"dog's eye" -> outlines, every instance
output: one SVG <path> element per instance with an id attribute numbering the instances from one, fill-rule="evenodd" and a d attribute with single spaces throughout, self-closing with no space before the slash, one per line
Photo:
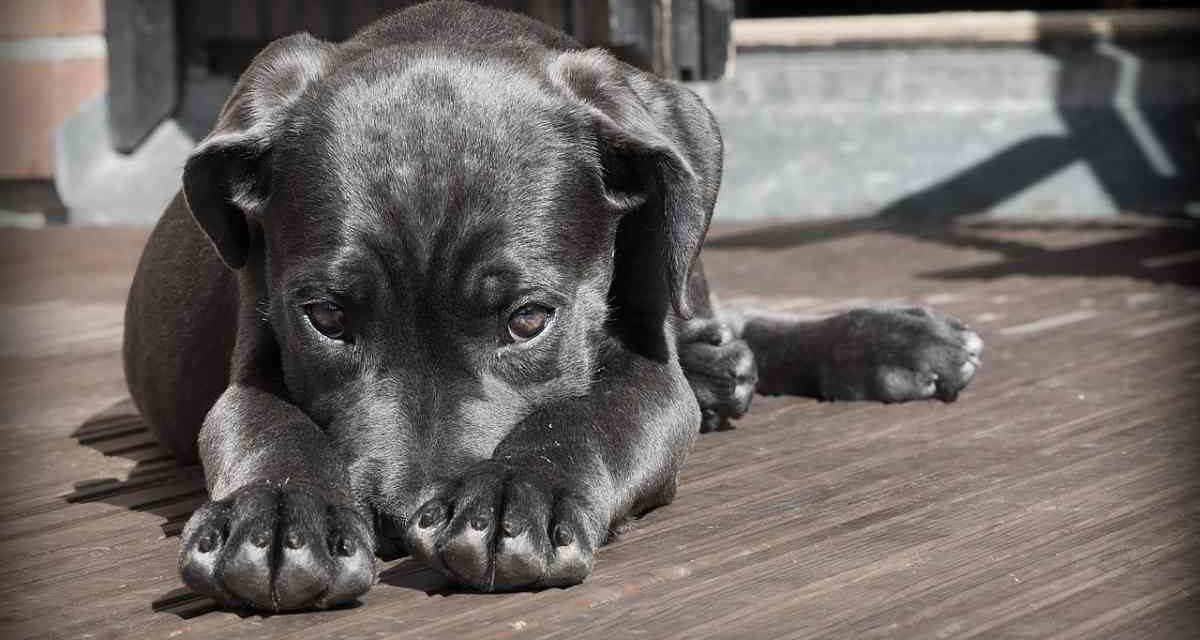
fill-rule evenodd
<path id="1" fill-rule="evenodd" d="M 346 332 L 346 315 L 343 309 L 336 304 L 326 301 L 310 302 L 304 305 L 304 310 L 312 326 L 325 336 L 336 339 L 342 339 Z"/>
<path id="2" fill-rule="evenodd" d="M 509 333 L 513 341 L 518 342 L 528 341 L 541 333 L 553 316 L 555 310 L 536 304 L 528 304 L 519 308 L 509 317 L 507 325 Z"/>

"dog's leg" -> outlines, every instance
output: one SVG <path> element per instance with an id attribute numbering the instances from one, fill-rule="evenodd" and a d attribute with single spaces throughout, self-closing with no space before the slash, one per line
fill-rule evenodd
<path id="1" fill-rule="evenodd" d="M 194 513 L 183 531 L 180 564 L 181 577 L 191 588 L 226 605 L 271 610 L 329 607 L 350 600 L 367 591 L 374 579 L 374 532 L 369 520 L 353 500 L 344 460 L 323 431 L 300 409 L 288 401 L 280 380 L 277 348 L 264 323 L 252 323 L 240 331 L 231 383 L 208 413 L 199 434 L 199 450 L 211 499 Z M 244 294 L 243 301 L 258 299 Z"/>
<path id="2" fill-rule="evenodd" d="M 228 606 L 275 610 L 330 606 L 353 599 L 368 589 L 374 580 L 374 540 L 372 528 L 351 499 L 344 465 L 323 432 L 301 411 L 265 389 L 244 383 L 231 385 L 209 413 L 199 439 L 211 500 L 195 512 L 183 531 L 180 568 L 183 579 L 191 588 Z"/>
<path id="3" fill-rule="evenodd" d="M 405 540 L 410 552 L 464 585 L 487 591 L 570 585 L 582 581 L 592 569 L 594 550 L 608 538 L 610 529 L 626 517 L 666 503 L 673 497 L 677 474 L 696 433 L 699 412 L 678 366 L 627 353 L 607 359 L 603 376 L 590 394 L 539 409 L 521 422 L 496 449 L 491 459 L 473 467 L 464 475 L 430 486 L 422 494 L 423 505 L 409 522 Z"/>
<path id="4" fill-rule="evenodd" d="M 809 396 L 827 400 L 870 400 L 896 402 L 935 398 L 950 402 L 967 385 L 980 365 L 983 343 L 977 334 L 958 321 L 923 308 L 880 308 L 855 310 L 819 320 L 805 320 L 795 316 L 737 312 L 721 313 L 734 334 L 746 342 L 754 352 L 758 372 L 757 391 L 764 394 L 787 394 Z"/>
<path id="5" fill-rule="evenodd" d="M 727 428 L 729 420 L 739 418 L 748 411 L 757 381 L 757 370 L 754 353 L 746 342 L 734 334 L 730 326 L 716 317 L 715 304 L 707 284 L 700 258 L 694 263 L 689 280 L 689 295 L 694 304 L 695 316 L 691 320 L 680 323 L 677 332 L 677 349 L 681 365 L 701 409 L 701 432 L 707 432 Z"/>
<path id="6" fill-rule="evenodd" d="M 238 338 L 234 385 L 228 385 L 236 317 L 259 317 L 251 301 L 259 299 L 257 292 L 238 295 L 236 278 L 224 268 L 178 198 L 165 213 L 147 246 L 131 291 L 126 323 L 125 362 L 131 390 L 150 427 L 181 461 L 203 461 L 211 500 L 194 513 L 183 531 L 180 563 L 181 575 L 190 587 L 229 606 L 273 610 L 328 606 L 354 598 L 369 587 L 373 579 L 373 531 L 351 501 L 345 470 L 325 435 L 303 412 L 281 398 L 275 341 L 262 333 L 261 322 L 250 322 Z"/>
<path id="7" fill-rule="evenodd" d="M 160 444 L 186 465 L 200 461 L 196 443 L 205 416 L 228 385 L 231 356 L 235 342 L 238 299 L 236 278 L 220 261 L 178 196 L 160 217 L 145 247 L 130 289 L 125 318 L 123 350 L 126 377 L 131 394 L 149 430 L 154 433 Z"/>

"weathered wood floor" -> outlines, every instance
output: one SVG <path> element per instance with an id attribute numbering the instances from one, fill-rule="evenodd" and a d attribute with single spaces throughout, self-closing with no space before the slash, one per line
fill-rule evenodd
<path id="1" fill-rule="evenodd" d="M 751 302 L 779 310 L 818 313 L 874 302 L 929 304 L 969 321 L 988 341 L 983 370 L 957 404 L 824 404 L 796 398 L 760 398 L 736 430 L 704 436 L 690 458 L 677 499 L 602 551 L 594 575 L 579 588 L 509 595 L 481 595 L 450 591 L 438 576 L 406 559 L 387 565 L 360 606 L 339 611 L 263 617 L 222 612 L 183 590 L 175 572 L 178 530 L 204 494 L 196 472 L 175 467 L 151 442 L 126 400 L 119 355 L 123 299 L 144 234 L 141 230 L 0 231 L 0 474 L 0 637 L 191 637 L 200 636 L 516 638 L 999 637 L 1198 637 L 1200 616 L 1200 229 L 1132 218 L 1106 222 L 1013 224 L 977 221 L 919 231 L 856 223 L 723 229 L 705 253 L 710 276 L 727 302 Z"/>

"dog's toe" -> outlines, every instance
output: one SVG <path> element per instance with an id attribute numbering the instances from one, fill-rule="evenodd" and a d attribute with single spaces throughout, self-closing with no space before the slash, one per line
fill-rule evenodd
<path id="1" fill-rule="evenodd" d="M 979 335 L 957 320 L 923 308 L 863 310 L 850 313 L 837 320 L 846 324 L 845 334 L 835 348 L 835 365 L 822 372 L 821 397 L 830 400 L 877 400 L 890 403 L 929 399 L 953 402 L 975 376 L 982 363 L 983 342 Z"/>
<path id="2" fill-rule="evenodd" d="M 330 607 L 350 600 L 367 591 L 374 579 L 371 533 L 365 522 L 352 507 L 327 505 L 320 497 L 301 489 L 254 486 L 239 490 L 228 500 L 206 504 L 194 514 L 184 532 L 180 561 L 181 576 L 192 589 L 230 607 L 278 611 Z"/>
<path id="3" fill-rule="evenodd" d="M 946 354 L 942 355 L 943 361 L 940 366 L 945 372 L 941 377 L 934 396 L 944 401 L 950 402 L 955 400 L 960 392 L 969 384 L 982 364 L 983 342 L 979 335 L 963 326 L 958 331 L 959 344 L 951 346 Z"/>
<path id="4" fill-rule="evenodd" d="M 501 591 L 571 585 L 580 582 L 590 573 L 594 546 L 572 499 L 551 487 L 540 477 L 494 463 L 486 463 L 458 483 L 444 489 L 417 511 L 409 523 L 406 542 L 413 555 L 438 569 L 463 586 L 484 591 Z"/>
<path id="5" fill-rule="evenodd" d="M 984 345 L 982 338 L 976 332 L 969 330 L 964 330 L 962 333 L 963 347 L 967 354 L 969 360 L 977 366 L 981 361 Z"/>
<path id="6" fill-rule="evenodd" d="M 678 349 L 680 363 L 702 410 L 701 431 L 717 430 L 726 426 L 729 420 L 739 418 L 748 411 L 757 382 L 757 368 L 753 353 L 746 342 L 735 338 L 727 326 L 712 320 L 696 320 L 689 323 L 681 334 Z"/>

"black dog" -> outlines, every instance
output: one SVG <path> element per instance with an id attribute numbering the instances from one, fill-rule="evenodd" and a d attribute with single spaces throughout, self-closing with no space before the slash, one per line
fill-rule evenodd
<path id="1" fill-rule="evenodd" d="M 374 555 L 407 551 L 469 588 L 496 590 L 571 585 L 589 575 L 597 548 L 623 519 L 670 502 L 687 451 L 700 429 L 746 412 L 753 391 L 889 401 L 955 397 L 977 367 L 981 341 L 956 322 L 920 309 L 858 311 L 816 322 L 750 315 L 718 322 L 697 257 L 719 189 L 722 149 L 717 125 L 700 100 L 685 88 L 634 69 L 527 18 L 459 2 L 433 2 L 392 15 L 336 46 L 300 34 L 274 42 L 245 71 L 210 134 L 186 163 L 183 192 L 160 219 L 139 265 L 127 308 L 126 372 L 134 399 L 164 445 L 181 459 L 203 461 L 211 500 L 193 515 L 183 534 L 180 568 L 187 585 L 228 605 L 274 610 L 333 606 L 362 594 L 373 583 Z"/>

